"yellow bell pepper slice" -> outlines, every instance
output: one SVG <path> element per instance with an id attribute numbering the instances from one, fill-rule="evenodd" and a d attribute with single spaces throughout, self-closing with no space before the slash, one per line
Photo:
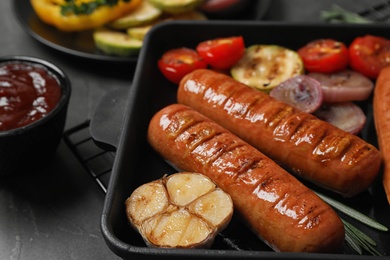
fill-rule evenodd
<path id="1" fill-rule="evenodd" d="M 119 0 L 117 4 L 113 6 L 101 6 L 97 8 L 90 14 L 73 14 L 75 13 L 65 14 L 61 14 L 61 6 L 67 3 L 65 0 L 30 0 L 33 8 L 38 17 L 44 22 L 57 28 L 62 31 L 71 32 L 93 29 L 101 26 L 130 12 L 138 6 L 142 0 L 130 0 L 127 2 Z M 78 0 L 78 3 L 83 2 L 91 2 L 91 0 Z"/>

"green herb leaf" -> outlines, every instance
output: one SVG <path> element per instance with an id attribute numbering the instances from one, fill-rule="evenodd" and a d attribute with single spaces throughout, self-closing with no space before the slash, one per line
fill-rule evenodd
<path id="1" fill-rule="evenodd" d="M 350 245 L 352 249 L 356 251 L 360 256 L 361 254 L 362 256 L 363 252 L 360 245 L 359 244 L 356 240 L 353 235 L 349 229 L 345 228 L 345 239 L 348 245 Z"/>
<path id="2" fill-rule="evenodd" d="M 373 255 L 381 256 L 381 254 L 373 247 L 377 245 L 373 239 L 346 221 L 347 220 L 341 219 L 344 225 L 345 231 L 345 239 L 348 245 L 353 249 L 359 254 L 363 254 L 362 248 Z M 331 206 L 336 209 L 352 218 L 361 222 L 362 223 L 381 231 L 388 231 L 388 228 L 365 215 L 335 200 L 317 192 L 315 192 L 319 197 Z"/>
<path id="3" fill-rule="evenodd" d="M 119 1 L 128 2 L 132 0 L 97 0 L 89 2 L 86 2 L 78 4 L 73 0 L 66 0 L 65 4 L 61 5 L 61 14 L 65 16 L 73 14 L 78 15 L 88 15 L 92 13 L 99 8 L 104 6 L 108 6 L 111 7 L 117 5 Z"/>
<path id="4" fill-rule="evenodd" d="M 349 216 L 371 227 L 381 231 L 388 231 L 388 228 L 369 217 L 359 212 L 352 208 L 345 205 L 326 196 L 316 192 L 317 195 L 326 202 L 330 205 Z"/>
<path id="5" fill-rule="evenodd" d="M 321 19 L 327 22 L 334 23 L 373 23 L 373 21 L 361 16 L 357 14 L 346 10 L 337 5 L 333 5 L 331 9 L 328 11 L 322 11 L 321 14 Z"/>
<path id="6" fill-rule="evenodd" d="M 376 244 L 374 240 L 359 230 L 351 224 L 344 220 L 342 220 L 343 223 L 345 228 L 346 236 L 347 237 L 348 236 L 347 244 L 348 242 L 354 250 L 361 254 L 362 250 L 360 249 L 363 249 L 372 254 L 372 255 L 381 256 L 381 254 L 372 246 L 376 246 Z"/>

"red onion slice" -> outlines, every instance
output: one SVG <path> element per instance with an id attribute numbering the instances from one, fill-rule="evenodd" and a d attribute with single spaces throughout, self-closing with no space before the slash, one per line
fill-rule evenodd
<path id="1" fill-rule="evenodd" d="M 375 84 L 371 80 L 360 73 L 350 70 L 347 70 L 336 73 L 329 74 L 323 73 L 310 73 L 306 75 L 313 78 L 319 81 L 322 87 L 323 91 L 324 98 L 324 102 L 336 102 L 355 101 L 359 101 L 367 99 L 371 94 Z"/>
<path id="2" fill-rule="evenodd" d="M 366 122 L 366 116 L 362 110 L 359 106 L 352 102 L 339 102 L 337 103 L 325 103 L 316 111 L 312 114 L 320 119 L 325 121 L 343 130 L 352 134 L 358 134 L 363 128 Z"/>
<path id="3" fill-rule="evenodd" d="M 273 89 L 271 91 L 269 95 L 283 102 L 295 107 L 304 112 L 311 113 L 318 109 L 322 103 L 323 99 L 323 92 L 320 83 L 316 80 L 305 75 L 300 75 L 290 78 L 283 82 Z"/>

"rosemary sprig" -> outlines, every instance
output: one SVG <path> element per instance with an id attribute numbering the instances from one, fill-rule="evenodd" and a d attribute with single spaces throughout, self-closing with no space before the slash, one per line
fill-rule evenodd
<path id="1" fill-rule="evenodd" d="M 388 228 L 374 220 L 352 208 L 345 205 L 328 197 L 317 192 L 316 193 L 317 195 L 326 202 L 338 210 L 351 217 L 371 227 L 381 231 L 388 231 Z"/>
<path id="2" fill-rule="evenodd" d="M 76 1 L 74 0 L 65 0 L 65 4 L 61 5 L 61 14 L 65 16 L 68 15 L 73 14 L 78 15 L 85 14 L 87 15 L 92 13 L 97 9 L 103 6 L 107 6 L 111 7 L 116 5 L 120 1 L 128 2 L 131 0 L 97 0 L 89 2 L 76 3 Z"/>
<path id="3" fill-rule="evenodd" d="M 359 241 L 356 241 L 350 231 L 346 228 L 345 231 L 345 241 L 346 241 L 348 245 L 350 245 L 352 249 L 360 255 L 364 254 L 363 253 L 362 249 L 358 242 Z"/>
<path id="4" fill-rule="evenodd" d="M 376 244 L 371 238 L 359 230 L 351 224 L 344 220 L 341 221 L 345 224 L 344 225 L 346 234 L 346 240 L 349 245 L 356 251 L 360 254 L 364 253 L 363 252 L 362 249 L 364 249 L 368 252 L 372 254 L 372 255 L 381 256 L 381 254 L 373 247 L 377 245 Z"/>
<path id="5" fill-rule="evenodd" d="M 322 11 L 320 15 L 321 19 L 327 22 L 334 23 L 373 23 L 373 21 L 361 16 L 357 14 L 346 10 L 337 5 L 333 5 L 331 9 L 327 11 Z"/>
<path id="6" fill-rule="evenodd" d="M 363 254 L 363 249 L 370 253 L 374 255 L 380 256 L 381 254 L 373 247 L 377 245 L 375 241 L 370 237 L 345 220 L 342 219 L 345 229 L 345 240 L 351 247 L 354 250 L 359 254 Z M 380 231 L 388 231 L 388 228 L 369 217 L 359 212 L 354 209 L 349 207 L 322 194 L 315 192 L 318 196 L 331 206 L 343 213 L 356 220 L 360 221 L 360 222 Z"/>

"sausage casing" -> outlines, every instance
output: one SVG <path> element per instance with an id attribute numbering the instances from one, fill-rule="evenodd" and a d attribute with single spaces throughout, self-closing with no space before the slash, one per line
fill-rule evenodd
<path id="1" fill-rule="evenodd" d="M 351 197 L 367 189 L 376 177 L 379 171 L 381 159 L 379 151 L 375 147 L 356 136 L 345 132 L 334 126 L 317 118 L 311 114 L 305 113 L 271 97 L 264 93 L 253 89 L 225 75 L 208 70 L 197 70 L 182 79 L 177 94 L 178 102 L 193 108 L 232 132 L 283 166 L 288 168 L 294 173 L 318 185 L 341 194 L 347 197 Z"/>
<path id="2" fill-rule="evenodd" d="M 199 113 L 184 105 L 175 104 L 167 107 L 156 113 L 150 122 L 148 130 L 148 140 L 152 147 L 164 158 L 180 170 L 203 173 L 211 179 L 222 189 L 232 197 L 234 206 L 251 229 L 275 251 L 292 252 L 335 252 L 341 249 L 344 239 L 344 227 L 337 214 L 311 190 L 269 158 L 250 145 L 219 125 Z"/>

